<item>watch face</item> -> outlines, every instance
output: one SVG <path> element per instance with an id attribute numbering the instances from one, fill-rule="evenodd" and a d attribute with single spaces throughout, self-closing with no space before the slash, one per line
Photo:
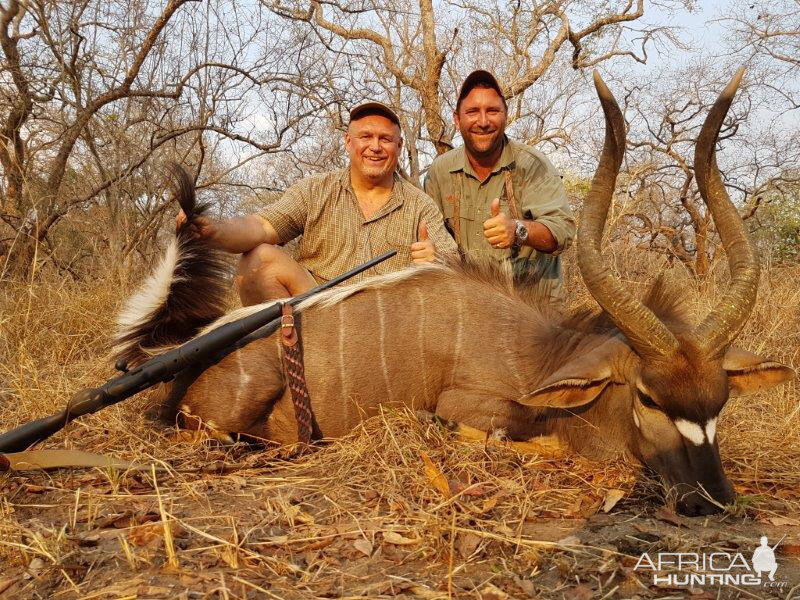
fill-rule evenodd
<path id="1" fill-rule="evenodd" d="M 523 241 L 527 239 L 528 235 L 528 230 L 521 222 L 517 222 L 516 235 L 518 239 Z"/>

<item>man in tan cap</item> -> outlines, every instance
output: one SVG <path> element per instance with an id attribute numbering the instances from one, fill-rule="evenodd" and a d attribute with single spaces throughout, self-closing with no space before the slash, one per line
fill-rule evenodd
<path id="1" fill-rule="evenodd" d="M 388 250 L 397 250 L 396 256 L 357 276 L 353 280 L 389 272 L 434 259 L 437 253 L 457 255 L 457 246 L 445 228 L 441 212 L 426 194 L 399 176 L 396 171 L 402 140 L 398 117 L 388 106 L 375 102 L 368 102 L 351 109 L 345 144 L 351 162 L 347 168 L 306 177 L 291 187 L 262 213 L 218 221 L 199 217 L 195 232 L 217 248 L 242 255 L 236 274 L 236 285 L 244 305 L 256 304 L 269 299 L 297 295 Z M 296 259 L 292 258 L 280 246 L 302 234 Z"/>
<path id="2" fill-rule="evenodd" d="M 575 233 L 575 224 L 559 174 L 546 157 L 531 147 L 509 139 L 505 134 L 507 119 L 507 106 L 501 87 L 489 71 L 476 70 L 466 78 L 460 89 L 453 119 L 465 144 L 436 158 L 426 175 L 425 190 L 436 202 L 444 214 L 447 226 L 454 236 L 461 252 L 467 256 L 488 258 L 499 262 L 508 261 L 516 276 L 535 282 L 543 296 L 557 298 L 561 296 L 562 270 L 558 254 L 570 245 Z"/>

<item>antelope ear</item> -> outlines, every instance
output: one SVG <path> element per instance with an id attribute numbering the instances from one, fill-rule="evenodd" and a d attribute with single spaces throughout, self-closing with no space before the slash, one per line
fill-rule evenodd
<path id="1" fill-rule="evenodd" d="M 795 374 L 792 369 L 774 361 L 767 360 L 753 353 L 737 348 L 729 348 L 723 359 L 723 367 L 727 373 L 731 396 L 744 396 L 774 387 L 792 379 Z"/>
<path id="2" fill-rule="evenodd" d="M 612 364 L 622 353 L 631 353 L 631 349 L 617 338 L 612 338 L 585 355 L 573 359 L 560 368 L 543 382 L 537 389 L 516 401 L 522 405 L 558 408 L 574 408 L 588 404 L 598 397 L 609 384 L 622 383 L 622 379 L 614 376 Z"/>

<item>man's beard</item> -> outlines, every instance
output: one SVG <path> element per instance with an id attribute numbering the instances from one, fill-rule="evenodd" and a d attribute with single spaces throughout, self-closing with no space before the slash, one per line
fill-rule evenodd
<path id="1" fill-rule="evenodd" d="M 466 132 L 462 131 L 462 138 L 470 154 L 476 157 L 482 157 L 489 156 L 495 152 L 498 148 L 502 146 L 503 133 L 502 129 L 498 129 L 491 138 L 484 136 L 479 141 L 475 139 L 475 134 L 468 131 Z"/>

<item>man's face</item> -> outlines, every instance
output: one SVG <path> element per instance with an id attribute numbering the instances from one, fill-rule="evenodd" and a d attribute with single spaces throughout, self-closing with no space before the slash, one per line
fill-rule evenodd
<path id="1" fill-rule="evenodd" d="M 462 101 L 458 109 L 454 114 L 454 121 L 460 131 L 468 152 L 477 157 L 489 156 L 501 146 L 507 120 L 507 112 L 501 97 L 494 88 L 477 87 L 472 89 Z"/>
<path id="2" fill-rule="evenodd" d="M 400 151 L 402 147 L 402 140 L 398 126 L 386 117 L 379 115 L 369 115 L 350 123 L 345 140 L 345 145 L 349 156 L 351 167 L 361 174 L 364 178 L 372 180 L 380 180 L 392 174 L 397 165 Z"/>

